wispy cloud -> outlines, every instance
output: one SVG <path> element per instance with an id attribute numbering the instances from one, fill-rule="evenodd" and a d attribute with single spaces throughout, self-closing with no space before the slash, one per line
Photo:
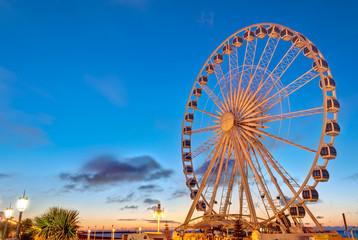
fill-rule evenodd
<path id="1" fill-rule="evenodd" d="M 163 190 L 162 188 L 157 185 L 151 184 L 147 184 L 149 185 L 143 185 L 139 187 L 138 186 L 138 190 L 140 190 L 146 192 L 162 192 Z"/>
<path id="2" fill-rule="evenodd" d="M 358 173 L 353 173 L 355 174 L 352 174 L 342 179 L 349 180 L 358 180 Z"/>
<path id="3" fill-rule="evenodd" d="M 136 218 L 125 218 L 121 219 L 117 219 L 117 221 L 138 221 L 138 219 Z"/>
<path id="4" fill-rule="evenodd" d="M 9 177 L 11 175 L 0 173 L 0 179 Z"/>
<path id="5" fill-rule="evenodd" d="M 125 206 L 119 209 L 122 211 L 125 210 L 134 210 L 138 209 L 138 205 L 134 205 L 128 206 L 129 205 Z"/>
<path id="6" fill-rule="evenodd" d="M 107 197 L 107 198 L 106 202 L 109 203 L 121 203 L 128 202 L 132 200 L 134 196 L 134 192 L 132 192 L 128 194 L 124 197 L 120 196 L 112 197 Z"/>
<path id="7" fill-rule="evenodd" d="M 173 173 L 173 171 L 169 169 L 163 169 L 156 160 L 149 156 L 142 156 L 130 158 L 120 159 L 110 155 L 103 155 L 92 159 L 86 163 L 83 167 L 76 172 L 70 174 L 69 172 L 60 174 L 60 178 L 65 181 L 80 186 L 76 190 L 104 190 L 105 186 L 113 185 L 124 182 L 141 182 L 145 181 L 147 182 L 170 177 Z"/>
<path id="8" fill-rule="evenodd" d="M 206 23 L 208 23 L 210 27 L 213 26 L 214 20 L 214 13 L 211 11 L 208 13 L 203 12 L 205 11 L 201 11 L 201 15 L 200 19 L 196 19 L 196 21 L 202 25 Z"/>
<path id="9" fill-rule="evenodd" d="M 92 87 L 111 102 L 119 107 L 127 106 L 128 104 L 128 98 L 127 93 L 125 89 L 122 84 L 117 77 L 113 76 L 98 78 L 97 78 L 87 75 L 86 78 L 87 81 L 90 85 Z"/>
<path id="10" fill-rule="evenodd" d="M 180 198 L 184 196 L 189 196 L 189 191 L 186 189 L 178 189 L 174 191 L 169 199 L 175 199 Z"/>
<path id="11" fill-rule="evenodd" d="M 26 113 L 18 109 L 14 109 L 11 105 L 11 99 L 13 99 L 16 94 L 12 87 L 12 86 L 16 80 L 15 74 L 0 66 L 0 93 L 3 97 L 4 100 L 0 103 L 0 143 L 20 147 L 34 147 L 52 144 L 48 137 L 46 132 L 42 128 L 43 125 L 51 125 L 53 121 L 53 117 L 44 113 Z"/>

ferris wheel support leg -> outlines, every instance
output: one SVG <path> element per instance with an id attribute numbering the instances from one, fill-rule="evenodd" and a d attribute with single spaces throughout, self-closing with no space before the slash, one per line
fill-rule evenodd
<path id="1" fill-rule="evenodd" d="M 187 226 L 191 218 L 197 203 L 201 196 L 204 188 L 205 188 L 206 184 L 207 181 L 214 165 L 214 163 L 217 161 L 210 161 L 210 163 L 200 186 L 197 194 L 193 201 L 183 225 L 186 226 Z M 221 150 L 221 148 L 225 139 L 223 138 L 221 138 L 218 143 L 218 145 L 216 149 L 212 159 L 216 159 L 219 154 Z"/>
<path id="2" fill-rule="evenodd" d="M 231 137 L 235 151 L 235 155 L 236 161 L 239 161 L 238 163 L 240 172 L 241 174 L 241 180 L 242 184 L 244 187 L 245 193 L 247 200 L 250 212 L 250 218 L 251 220 L 257 228 L 258 221 L 256 213 L 251 194 L 250 189 L 248 184 L 248 180 L 245 173 L 243 161 L 240 161 L 239 155 L 238 153 L 241 152 L 240 149 L 240 147 L 237 141 L 235 134 L 231 130 Z"/>

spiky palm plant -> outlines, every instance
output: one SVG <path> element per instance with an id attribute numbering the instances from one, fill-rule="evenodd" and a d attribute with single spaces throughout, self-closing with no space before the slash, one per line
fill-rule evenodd
<path id="1" fill-rule="evenodd" d="M 58 207 L 50 207 L 48 211 L 44 213 L 40 216 L 34 218 L 35 225 L 39 230 L 38 236 L 40 239 L 57 240 L 73 240 L 77 239 L 76 232 L 79 227 L 79 222 L 78 218 L 79 212 L 76 210 L 65 209 Z"/>

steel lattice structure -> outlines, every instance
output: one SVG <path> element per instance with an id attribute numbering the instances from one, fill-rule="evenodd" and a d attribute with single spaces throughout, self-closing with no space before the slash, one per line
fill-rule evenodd
<path id="1" fill-rule="evenodd" d="M 340 107 L 336 98 L 335 83 L 327 63 L 321 53 L 312 42 L 301 34 L 279 24 L 263 23 L 246 27 L 233 34 L 220 44 L 206 61 L 196 79 L 187 103 L 182 128 L 182 160 L 186 183 L 193 201 L 183 225 L 188 226 L 198 219 L 220 221 L 236 216 L 254 228 L 276 224 L 282 232 L 292 231 L 292 227 L 303 228 L 302 219 L 307 215 L 320 231 L 324 230 L 305 203 L 318 201 L 317 183 L 328 181 L 329 174 L 326 168 L 328 162 L 337 156 L 336 150 L 333 146 L 335 138 L 341 130 L 337 122 L 337 113 Z M 302 155 L 303 161 L 297 163 L 297 158 Z M 307 134 L 301 139 L 294 135 Z M 303 168 L 304 174 L 296 178 Z M 308 125 L 307 129 L 302 126 Z"/>

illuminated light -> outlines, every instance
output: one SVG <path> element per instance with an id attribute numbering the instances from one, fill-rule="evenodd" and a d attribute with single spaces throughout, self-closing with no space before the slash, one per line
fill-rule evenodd
<path id="1" fill-rule="evenodd" d="M 7 219 L 11 218 L 13 213 L 13 209 L 11 208 L 7 208 L 5 211 L 5 218 Z"/>
<path id="2" fill-rule="evenodd" d="M 28 198 L 26 197 L 20 197 L 17 203 L 17 209 L 19 212 L 23 212 L 27 207 L 28 203 Z"/>
<path id="3" fill-rule="evenodd" d="M 154 211 L 152 215 L 154 219 L 155 218 L 157 217 L 157 213 L 155 212 Z"/>
<path id="4" fill-rule="evenodd" d="M 164 211 L 161 215 L 162 218 L 165 218 L 165 214 Z"/>

